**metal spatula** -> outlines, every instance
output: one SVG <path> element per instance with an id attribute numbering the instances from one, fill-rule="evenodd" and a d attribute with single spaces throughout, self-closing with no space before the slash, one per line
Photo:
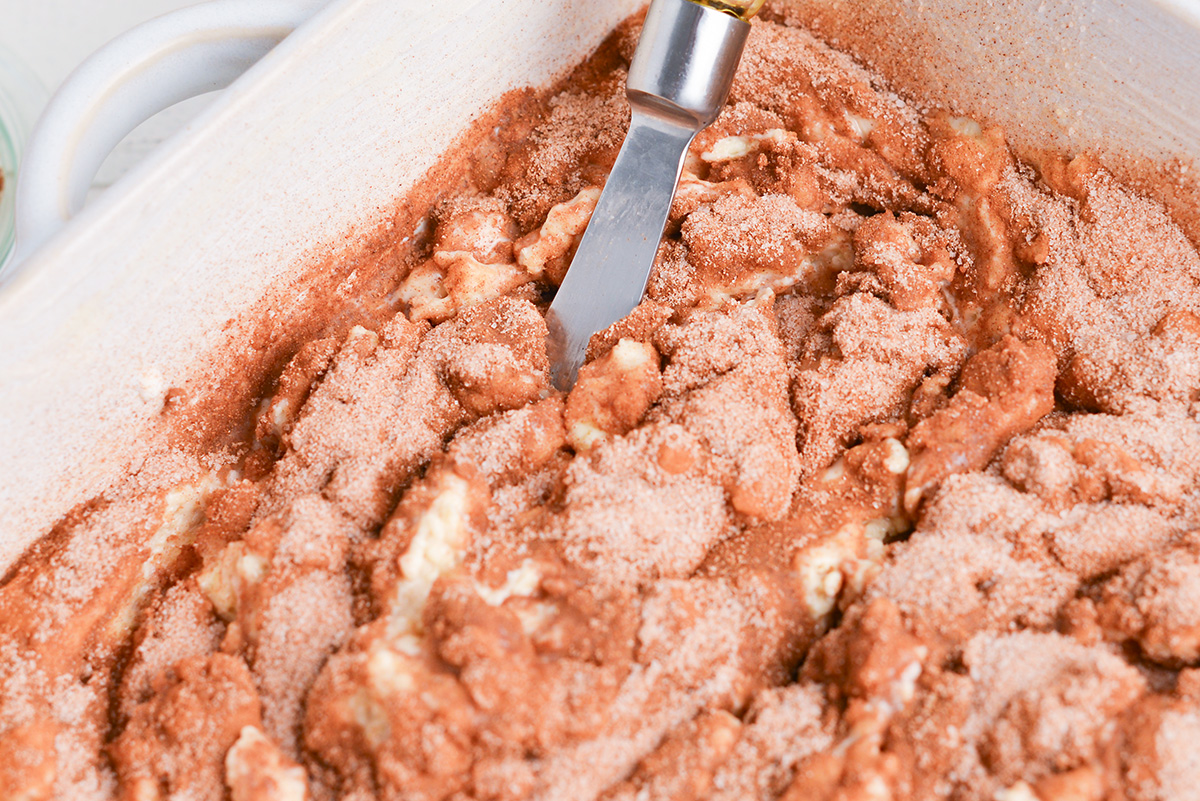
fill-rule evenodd
<path id="1" fill-rule="evenodd" d="M 686 0 L 653 0 L 628 76 L 627 93 L 632 110 L 630 129 L 575 256 L 547 316 L 552 377 L 555 386 L 566 391 L 574 384 L 591 336 L 629 314 L 642 299 L 689 146 L 696 135 L 715 120 L 724 106 L 751 27 L 745 20 L 761 6 L 763 1 L 733 2 Z"/>

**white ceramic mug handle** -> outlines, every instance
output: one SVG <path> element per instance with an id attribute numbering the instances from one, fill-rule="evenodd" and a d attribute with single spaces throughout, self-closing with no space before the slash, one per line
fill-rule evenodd
<path id="1" fill-rule="evenodd" d="M 16 195 L 16 264 L 57 232 L 82 207 L 91 183 L 106 157 L 125 136 L 156 113 L 182 100 L 228 86 L 324 4 L 322 0 L 214 0 L 161 16 L 128 31 L 94 53 L 69 76 L 50 101 L 34 129 L 20 167 Z"/>

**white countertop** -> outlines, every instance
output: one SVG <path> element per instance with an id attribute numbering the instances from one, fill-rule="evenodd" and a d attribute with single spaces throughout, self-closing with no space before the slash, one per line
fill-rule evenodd
<path id="1" fill-rule="evenodd" d="M 19 57 L 39 76 L 49 90 L 58 85 L 80 61 L 96 49 L 125 30 L 152 17 L 183 7 L 195 4 L 196 0 L 0 0 L 0 18 L 5 22 L 0 28 L 0 43 Z"/>

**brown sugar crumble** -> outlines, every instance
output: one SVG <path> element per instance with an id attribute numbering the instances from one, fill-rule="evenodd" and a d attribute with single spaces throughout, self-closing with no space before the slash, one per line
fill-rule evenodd
<path id="1" fill-rule="evenodd" d="M 564 396 L 548 384 L 543 311 L 567 268 L 625 131 L 624 74 L 639 28 L 632 20 L 533 116 L 519 115 L 480 145 L 462 179 L 430 212 L 430 228 L 391 292 L 398 311 L 383 325 L 304 343 L 262 401 L 247 444 L 197 459 L 162 453 L 112 492 L 63 520 L 3 581 L 0 608 L 0 795 L 13 799 L 517 801 L 521 799 L 871 801 L 1160 801 L 1200 797 L 1200 254 L 1162 207 L 1117 182 L 1088 157 L 1018 163 L 999 130 L 911 103 L 800 27 L 758 20 L 727 110 L 693 145 L 644 304 L 594 341 L 576 388 Z"/>

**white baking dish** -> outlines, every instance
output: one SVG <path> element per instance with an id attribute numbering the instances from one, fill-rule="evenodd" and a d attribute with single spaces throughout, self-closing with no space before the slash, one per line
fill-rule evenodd
<path id="1" fill-rule="evenodd" d="M 259 313 L 285 317 L 311 300 L 300 291 L 306 271 L 343 269 L 329 255 L 353 250 L 392 219 L 396 203 L 473 120 L 511 88 L 546 85 L 594 49 L 613 25 L 640 5 L 640 0 L 529 2 L 498 0 L 433 4 L 408 0 L 342 0 L 321 12 L 228 91 L 185 136 L 178 137 L 36 253 L 17 278 L 0 291 L 0 571 L 70 508 L 104 493 L 126 471 L 171 446 L 158 422 L 167 388 L 181 388 L 192 403 L 203 404 L 222 391 L 220 380 L 244 345 L 231 340 L 227 326 L 270 297 L 273 304 Z M 899 87 L 933 86 L 935 95 L 956 100 L 959 112 L 1004 124 L 1020 146 L 1050 145 L 1071 150 L 1102 147 L 1127 163 L 1131 154 L 1163 158 L 1200 155 L 1200 14 L 1195 3 L 1035 0 L 999 4 L 942 0 L 882 0 L 876 3 L 803 0 L 797 12 L 819 21 L 827 35 L 843 39 L 864 23 L 888 32 L 865 52 Z"/>

